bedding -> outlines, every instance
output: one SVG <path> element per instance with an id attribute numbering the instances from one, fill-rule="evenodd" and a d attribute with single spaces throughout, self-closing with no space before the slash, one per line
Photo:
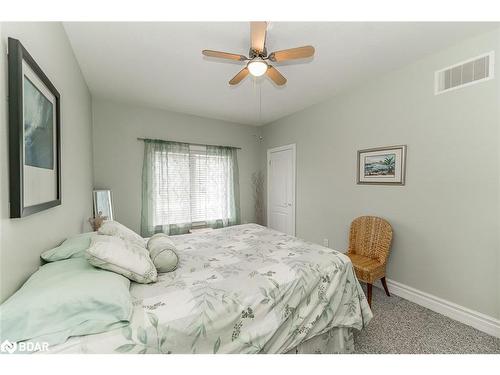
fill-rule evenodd
<path id="1" fill-rule="evenodd" d="M 154 264 L 158 272 L 162 273 L 174 271 L 178 264 L 178 257 L 176 253 L 176 249 L 175 245 L 168 235 L 161 233 L 157 233 L 150 238 L 147 243 L 147 248 L 148 248 L 150 257 Z"/>
<path id="2" fill-rule="evenodd" d="M 342 353 L 340 354 L 352 353 L 354 349 L 354 340 L 353 329 L 342 327 L 336 327 L 338 328 L 333 328 L 326 332 L 301 343 L 295 348 L 289 351 L 287 354 L 333 354 Z"/>
<path id="3" fill-rule="evenodd" d="M 62 244 L 52 249 L 45 251 L 41 254 L 41 258 L 47 262 L 52 262 L 72 258 L 85 257 L 85 250 L 89 248 L 91 243 L 92 238 L 96 236 L 96 232 L 89 232 L 81 234 L 68 238 Z"/>
<path id="4" fill-rule="evenodd" d="M 98 234 L 111 236 L 118 237 L 127 242 L 133 243 L 138 246 L 145 247 L 146 243 L 144 239 L 136 233 L 130 229 L 120 223 L 116 221 L 106 220 L 98 230 Z"/>
<path id="5" fill-rule="evenodd" d="M 70 338 L 66 343 L 50 347 L 48 353 L 285 353 L 309 346 L 316 347 L 319 342 L 329 342 L 335 351 L 352 352 L 352 329 L 361 329 L 371 320 L 372 314 L 348 257 L 336 251 L 254 224 L 246 224 L 216 230 L 202 234 L 190 234 L 170 237 L 178 250 L 180 264 L 174 272 L 159 275 L 158 282 L 148 285 L 131 283 L 134 311 L 130 325 L 104 333 Z"/>
<path id="6" fill-rule="evenodd" d="M 125 241 L 118 237 L 103 235 L 93 237 L 91 245 L 86 251 L 86 258 L 90 264 L 96 267 L 111 271 L 122 275 L 133 281 L 140 283 L 149 283 L 157 281 L 157 271 L 150 257 L 147 249 L 138 245 L 134 242 Z"/>
<path id="7" fill-rule="evenodd" d="M 128 324 L 133 310 L 132 301 L 129 290 L 130 281 L 120 275 L 94 268 L 83 258 L 75 258 L 49 263 L 39 268 L 16 293 L 0 305 L 0 342 L 7 340 L 14 342 L 29 340 L 34 343 L 47 343 L 52 345 L 65 342 L 70 336 L 91 334 L 108 331 Z"/>

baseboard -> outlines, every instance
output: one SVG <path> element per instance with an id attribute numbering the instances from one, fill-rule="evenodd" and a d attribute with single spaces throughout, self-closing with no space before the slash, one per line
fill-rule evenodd
<path id="1" fill-rule="evenodd" d="M 389 292 L 448 317 L 475 328 L 490 335 L 500 338 L 500 320 L 482 313 L 475 311 L 435 296 L 421 291 L 390 279 L 387 280 Z M 383 288 L 379 281 L 375 286 Z"/>

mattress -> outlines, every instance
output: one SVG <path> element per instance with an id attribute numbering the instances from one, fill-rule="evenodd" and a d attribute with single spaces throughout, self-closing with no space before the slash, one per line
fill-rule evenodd
<path id="1" fill-rule="evenodd" d="M 129 326 L 100 334 L 73 337 L 63 344 L 49 348 L 49 353 L 286 353 L 316 337 L 327 337 L 329 332 L 340 332 L 347 337 L 352 329 L 362 329 L 373 317 L 348 257 L 339 252 L 254 224 L 246 224 L 216 230 L 201 234 L 190 234 L 171 237 L 177 247 L 180 260 L 178 268 L 173 272 L 159 275 L 158 283 L 150 284 L 132 283 L 131 294 L 133 298 L 134 312 Z"/>

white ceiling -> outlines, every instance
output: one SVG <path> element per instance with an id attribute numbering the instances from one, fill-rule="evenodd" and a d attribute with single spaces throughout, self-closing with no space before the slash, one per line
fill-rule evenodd
<path id="1" fill-rule="evenodd" d="M 248 55 L 249 45 L 249 24 L 245 22 L 230 23 L 224 22 L 98 23 L 68 23 L 64 26 L 91 93 L 98 97 L 240 123 L 258 125 L 270 122 L 305 108 L 339 92 L 381 74 L 394 70 L 470 36 L 498 27 L 495 23 L 403 23 L 271 22 L 268 27 L 267 50 L 271 51 L 311 44 L 317 49 L 313 60 L 297 63 L 290 63 L 275 65 L 289 81 L 284 87 L 277 87 L 265 77 L 254 82 L 250 76 L 235 87 L 230 87 L 228 81 L 242 68 L 243 64 L 212 59 L 202 56 L 201 49 L 212 49 Z M 262 98 L 262 115 L 259 119 L 259 90 Z"/>

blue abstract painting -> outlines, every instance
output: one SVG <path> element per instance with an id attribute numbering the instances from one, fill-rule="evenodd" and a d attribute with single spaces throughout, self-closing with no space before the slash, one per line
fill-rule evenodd
<path id="1" fill-rule="evenodd" d="M 41 168 L 50 169 L 54 169 L 54 107 L 52 102 L 25 76 L 23 84 L 24 88 L 24 137 L 25 159 L 25 165 Z"/>

